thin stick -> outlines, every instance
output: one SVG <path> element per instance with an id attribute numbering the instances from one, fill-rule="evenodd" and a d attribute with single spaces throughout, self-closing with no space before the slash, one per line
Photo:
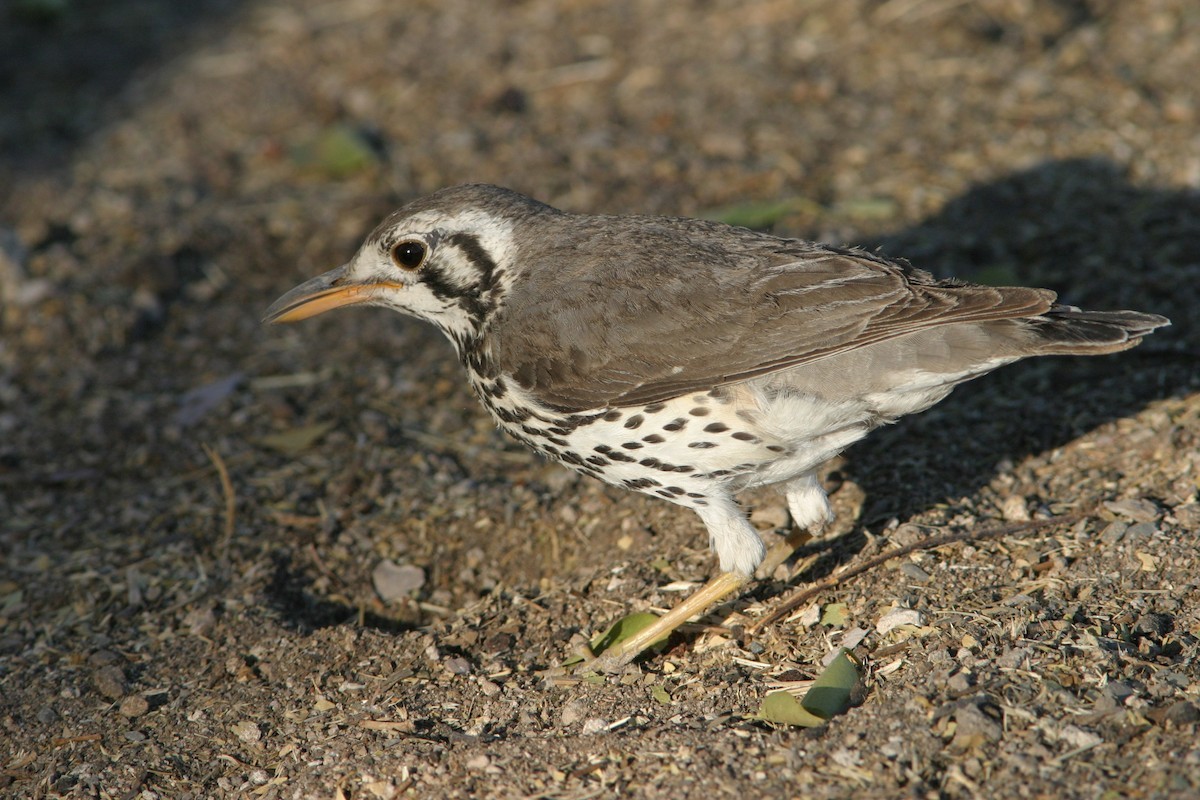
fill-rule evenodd
<path id="1" fill-rule="evenodd" d="M 225 504 L 225 514 L 223 536 L 218 549 L 218 553 L 226 553 L 234 533 L 236 514 L 236 498 L 233 486 L 225 462 L 216 450 L 202 443 L 203 449 L 217 471 L 222 488 Z"/>
<path id="2" fill-rule="evenodd" d="M 785 599 L 771 612 L 748 627 L 747 633 L 753 634 L 778 621 L 815 596 L 894 559 L 919 551 L 932 549 L 957 542 L 980 541 L 1024 534 L 1050 527 L 1072 523 L 1086 517 L 1085 511 L 1047 519 L 1007 524 L 979 532 L 967 530 L 936 534 L 906 545 L 889 550 L 853 566 L 849 566 L 817 583 L 799 590 Z"/>

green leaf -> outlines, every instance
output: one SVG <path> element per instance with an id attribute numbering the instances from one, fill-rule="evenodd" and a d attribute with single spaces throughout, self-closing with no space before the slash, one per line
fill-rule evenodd
<path id="1" fill-rule="evenodd" d="M 658 620 L 658 616 L 648 612 L 637 612 L 628 615 L 618 620 L 607 630 L 591 641 L 590 647 L 594 655 L 598 655 L 631 637 Z M 655 641 L 647 649 L 665 644 L 669 634 Z"/>
<path id="2" fill-rule="evenodd" d="M 804 727 L 816 727 L 825 724 L 826 720 L 813 714 L 805 709 L 798 700 L 785 690 L 779 690 L 767 694 L 761 705 L 758 717 L 766 721 L 777 724 Z"/>
<path id="3" fill-rule="evenodd" d="M 658 702 L 664 704 L 668 704 L 672 702 L 672 699 L 669 693 L 663 685 L 659 684 L 653 687 L 651 694 L 652 698 Z"/>
<path id="4" fill-rule="evenodd" d="M 844 712 L 849 706 L 853 690 L 860 678 L 859 667 L 844 648 L 817 678 L 801 702 L 805 709 L 825 719 L 830 718 Z"/>
<path id="5" fill-rule="evenodd" d="M 296 455 L 311 447 L 326 433 L 335 426 L 332 422 L 312 424 L 265 436 L 259 439 L 259 444 L 268 448 L 287 455 Z"/>
<path id="6" fill-rule="evenodd" d="M 849 708 L 852 692 L 860 677 L 858 666 L 844 648 L 816 679 L 802 700 L 798 700 L 786 691 L 771 692 L 763 699 L 757 718 L 777 724 L 805 727 L 817 727 Z"/>
<path id="7" fill-rule="evenodd" d="M 831 603 L 824 607 L 820 623 L 822 625 L 833 627 L 843 627 L 845 624 L 849 615 L 848 606 L 844 603 Z"/>

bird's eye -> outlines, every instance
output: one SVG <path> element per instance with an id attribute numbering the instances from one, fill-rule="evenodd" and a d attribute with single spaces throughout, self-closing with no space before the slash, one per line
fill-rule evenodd
<path id="1" fill-rule="evenodd" d="M 423 263 L 427 254 L 427 248 L 422 242 L 409 240 L 402 242 L 394 246 L 391 251 L 391 257 L 395 264 L 404 270 L 417 270 Z"/>

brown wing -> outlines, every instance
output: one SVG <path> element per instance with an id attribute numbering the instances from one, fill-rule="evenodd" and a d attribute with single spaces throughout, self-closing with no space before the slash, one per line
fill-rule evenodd
<path id="1" fill-rule="evenodd" d="M 567 217 L 561 235 L 521 244 L 521 259 L 530 269 L 493 326 L 492 351 L 500 367 L 543 402 L 565 411 L 646 404 L 804 364 L 931 327 L 953 323 L 1037 316 L 1051 307 L 1055 294 L 1041 289 L 987 287 L 936 281 L 925 272 L 860 251 L 836 249 L 693 220 Z"/>

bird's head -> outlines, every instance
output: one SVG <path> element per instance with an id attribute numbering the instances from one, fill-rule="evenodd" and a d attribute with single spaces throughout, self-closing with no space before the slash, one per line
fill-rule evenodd
<path id="1" fill-rule="evenodd" d="M 275 301 L 266 311 L 264 323 L 296 322 L 338 307 L 360 304 L 382 306 L 431 322 L 449 336 L 462 355 L 477 340 L 501 305 L 516 271 L 515 225 L 531 216 L 560 213 L 549 207 L 509 190 L 483 185 L 470 185 L 444 190 L 410 204 L 389 216 L 369 236 L 349 263 L 302 283 Z"/>

